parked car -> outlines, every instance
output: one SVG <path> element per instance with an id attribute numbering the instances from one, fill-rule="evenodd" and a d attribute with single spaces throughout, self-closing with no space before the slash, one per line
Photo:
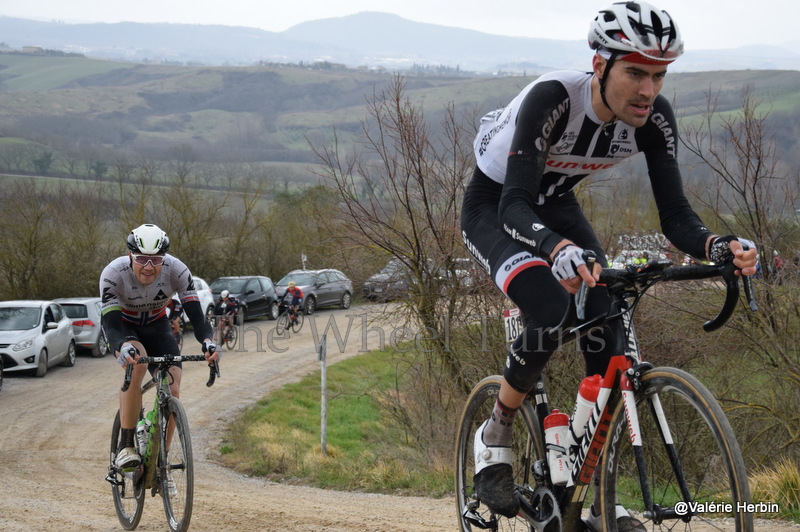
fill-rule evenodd
<path id="1" fill-rule="evenodd" d="M 304 297 L 301 306 L 306 314 L 312 314 L 318 308 L 336 306 L 346 309 L 350 307 L 352 300 L 352 292 L 353 288 L 352 281 L 341 271 L 334 269 L 322 269 L 320 270 L 294 270 L 290 272 L 277 282 L 276 287 L 279 297 L 283 297 L 290 281 L 294 281 L 296 286 L 301 289 Z"/>
<path id="2" fill-rule="evenodd" d="M 273 282 L 269 277 L 261 276 L 227 276 L 215 279 L 210 285 L 214 301 L 219 301 L 222 290 L 227 290 L 231 296 L 239 300 L 241 306 L 239 314 L 242 321 L 259 316 L 264 315 L 273 320 L 278 317 L 278 296 Z"/>
<path id="3" fill-rule="evenodd" d="M 193 276 L 193 280 L 196 291 L 199 297 L 200 303 L 203 310 L 207 317 L 212 317 L 216 301 L 215 297 L 208 283 L 202 278 Z M 188 319 L 184 314 L 184 319 L 188 324 Z"/>
<path id="4" fill-rule="evenodd" d="M 212 291 L 208 283 L 202 278 L 194 276 L 192 278 L 199 300 L 201 307 L 207 318 L 211 318 L 213 316 L 216 300 Z M 181 315 L 182 320 L 181 324 L 183 329 L 187 324 L 191 326 L 191 324 L 184 310 Z M 176 301 L 180 301 L 177 293 L 172 296 Z"/>
<path id="5" fill-rule="evenodd" d="M 71 321 L 59 304 L 52 301 L 30 300 L 0 302 L 0 355 L 5 371 L 32 371 L 38 377 L 43 377 L 49 368 L 59 363 L 68 367 L 74 366 L 76 358 L 76 349 L 72 325 Z"/>
<path id="6" fill-rule="evenodd" d="M 109 348 L 101 329 L 101 299 L 97 297 L 78 297 L 76 298 L 60 298 L 55 300 L 63 309 L 72 322 L 73 331 L 78 351 L 88 351 L 93 357 L 103 357 L 109 352 Z"/>
<path id="7" fill-rule="evenodd" d="M 410 276 L 407 267 L 398 259 L 391 259 L 380 271 L 367 279 L 362 288 L 365 298 L 371 301 L 389 301 L 403 297 L 408 294 L 410 283 Z"/>

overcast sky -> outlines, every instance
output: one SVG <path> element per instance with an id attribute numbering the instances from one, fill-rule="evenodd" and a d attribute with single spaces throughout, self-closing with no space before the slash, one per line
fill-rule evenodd
<path id="1" fill-rule="evenodd" d="M 69 22 L 163 22 L 197 24 L 216 24 L 253 27 L 279 32 L 304 21 L 344 16 L 364 11 L 392 13 L 413 21 L 477 30 L 492 34 L 570 40 L 583 39 L 587 32 L 589 23 L 597 11 L 611 4 L 613 0 L 495 0 L 326 0 L 138 0 L 134 2 L 117 0 L 0 0 L 0 16 L 7 16 Z M 732 48 L 749 44 L 777 44 L 800 41 L 797 30 L 800 13 L 800 0 L 664 0 L 652 3 L 669 12 L 678 22 L 688 49 Z"/>

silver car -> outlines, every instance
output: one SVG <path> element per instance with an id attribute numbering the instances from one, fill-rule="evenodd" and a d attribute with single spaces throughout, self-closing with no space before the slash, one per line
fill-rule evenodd
<path id="1" fill-rule="evenodd" d="M 95 357 L 103 357 L 110 351 L 101 329 L 101 299 L 97 297 L 77 297 L 75 298 L 60 298 L 53 301 L 61 305 L 67 315 L 72 321 L 73 332 L 75 337 L 76 345 L 79 351 L 86 351 Z"/>
<path id="2" fill-rule="evenodd" d="M 67 367 L 74 366 L 76 358 L 76 348 L 71 321 L 58 303 L 51 301 L 29 300 L 0 302 L 0 357 L 6 372 L 31 371 L 38 377 L 43 377 L 49 368 L 59 363 Z"/>
<path id="3" fill-rule="evenodd" d="M 306 314 L 312 314 L 318 308 L 336 306 L 345 309 L 350 307 L 352 300 L 352 281 L 344 275 L 341 271 L 333 269 L 324 269 L 320 270 L 293 270 L 276 283 L 276 289 L 279 297 L 283 297 L 288 287 L 289 282 L 293 281 L 297 287 L 301 289 L 304 297 L 301 305 Z"/>

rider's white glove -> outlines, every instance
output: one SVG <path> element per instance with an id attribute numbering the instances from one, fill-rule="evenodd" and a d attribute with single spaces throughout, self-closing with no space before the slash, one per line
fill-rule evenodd
<path id="1" fill-rule="evenodd" d="M 578 276 L 577 269 L 581 264 L 586 264 L 583 255 L 585 250 L 573 244 L 568 244 L 559 250 L 556 254 L 553 260 L 552 271 L 553 275 L 559 280 L 567 280 Z"/>
<path id="2" fill-rule="evenodd" d="M 214 343 L 209 340 L 207 340 L 203 342 L 202 347 L 202 352 L 205 353 L 213 354 L 213 353 L 217 352 L 217 347 Z M 221 358 L 221 353 L 219 353 L 219 358 Z"/>
<path id="3" fill-rule="evenodd" d="M 117 361 L 123 367 L 125 367 L 128 359 L 133 360 L 133 356 L 137 353 L 137 350 L 131 343 L 127 342 L 120 347 L 119 354 Z"/>

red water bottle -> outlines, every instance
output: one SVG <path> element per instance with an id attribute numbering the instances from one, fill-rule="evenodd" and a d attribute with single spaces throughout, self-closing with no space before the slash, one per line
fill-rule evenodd
<path id="1" fill-rule="evenodd" d="M 568 450 L 578 445 L 586 430 L 586 426 L 593 410 L 602 384 L 602 376 L 597 374 L 584 378 L 580 385 L 573 414 L 570 419 L 567 443 Z"/>
<path id="2" fill-rule="evenodd" d="M 569 418 L 566 414 L 562 413 L 555 408 L 544 420 L 544 428 L 547 457 L 551 480 L 554 485 L 565 485 L 569 479 L 570 471 L 567 442 Z"/>

